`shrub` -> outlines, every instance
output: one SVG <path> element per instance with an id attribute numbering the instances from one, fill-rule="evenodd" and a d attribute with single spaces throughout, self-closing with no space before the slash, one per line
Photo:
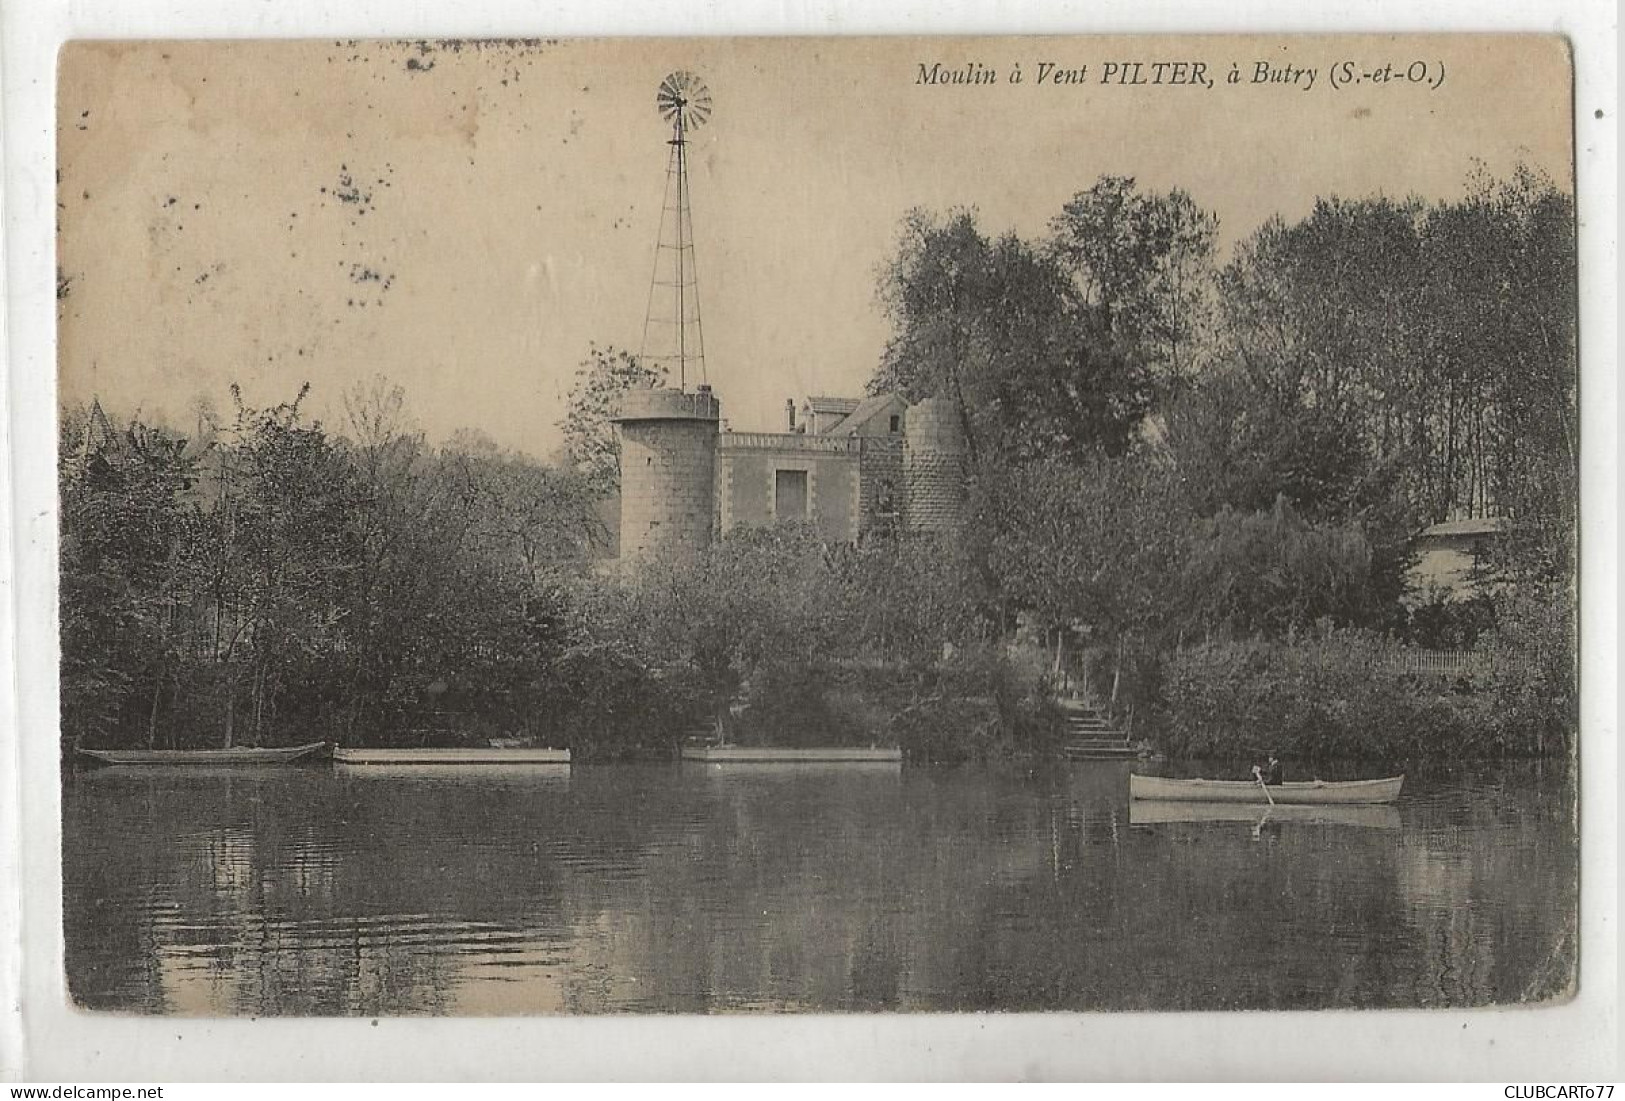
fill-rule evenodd
<path id="1" fill-rule="evenodd" d="M 1165 669 L 1162 706 L 1157 717 L 1158 740 L 1165 750 L 1177 756 L 1212 757 L 1250 756 L 1269 751 L 1297 758 L 1353 757 L 1410 758 L 1519 755 L 1552 752 L 1565 743 L 1561 735 L 1572 727 L 1563 692 L 1554 687 L 1545 661 L 1527 649 L 1493 645 L 1481 651 L 1465 670 L 1451 674 L 1415 672 L 1414 651 L 1364 631 L 1343 631 L 1302 643 L 1236 642 L 1207 645 L 1169 656 Z"/>

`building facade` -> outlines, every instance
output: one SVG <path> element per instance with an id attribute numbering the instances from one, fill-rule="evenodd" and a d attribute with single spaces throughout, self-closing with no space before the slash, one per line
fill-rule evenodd
<path id="1" fill-rule="evenodd" d="M 945 532 L 958 523 L 964 488 L 964 448 L 956 414 L 948 403 L 930 399 L 912 406 L 892 394 L 859 399 L 811 397 L 799 408 L 789 400 L 779 432 L 724 431 L 719 402 L 706 386 L 692 393 L 673 390 L 635 391 L 626 395 L 617 418 L 622 446 L 621 548 L 623 557 L 671 555 L 703 547 L 719 534 L 743 527 L 765 527 L 787 522 L 807 524 L 827 543 L 851 543 L 904 530 Z"/>
<path id="2" fill-rule="evenodd" d="M 1506 523 L 1502 518 L 1484 517 L 1449 521 L 1432 525 L 1420 533 L 1413 542 L 1415 557 L 1409 571 L 1409 581 L 1413 592 L 1419 596 L 1442 594 L 1453 600 L 1468 600 L 1480 593 L 1480 572 L 1489 562 L 1493 546 L 1506 530 Z"/>

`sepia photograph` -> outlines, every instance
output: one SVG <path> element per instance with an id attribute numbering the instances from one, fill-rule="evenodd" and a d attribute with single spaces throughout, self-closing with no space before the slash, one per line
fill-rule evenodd
<path id="1" fill-rule="evenodd" d="M 1579 363 L 1574 84 L 1570 45 L 1559 35 L 1409 35 L 70 41 L 59 54 L 55 135 L 59 709 L 62 989 L 80 1013 L 203 1018 L 1025 1013 L 1556 1007 L 1576 994 L 1580 944 Z"/>

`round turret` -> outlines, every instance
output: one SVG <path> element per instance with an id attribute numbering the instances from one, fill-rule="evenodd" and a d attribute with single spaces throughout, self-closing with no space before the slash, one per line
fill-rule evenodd
<path id="1" fill-rule="evenodd" d="M 903 474 L 905 485 L 905 523 L 909 530 L 921 532 L 950 532 L 958 529 L 961 521 L 965 493 L 967 448 L 959 412 L 952 401 L 941 398 L 929 398 L 907 408 L 904 426 Z"/>
<path id="2" fill-rule="evenodd" d="M 715 513 L 714 487 L 720 404 L 706 385 L 692 392 L 669 389 L 633 390 L 623 395 L 615 421 L 619 428 L 621 451 L 621 545 L 623 557 L 664 556 L 700 550 L 712 541 Z"/>

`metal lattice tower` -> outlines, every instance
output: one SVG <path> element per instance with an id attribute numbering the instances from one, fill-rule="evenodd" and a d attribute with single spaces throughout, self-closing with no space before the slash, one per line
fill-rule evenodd
<path id="1" fill-rule="evenodd" d="M 660 84 L 656 97 L 658 113 L 672 125 L 666 189 L 640 356 L 646 363 L 658 363 L 676 375 L 680 390 L 684 391 L 692 368 L 702 384 L 706 379 L 686 156 L 687 133 L 702 126 L 710 116 L 712 100 L 706 85 L 694 74 L 680 70 L 669 74 Z"/>

